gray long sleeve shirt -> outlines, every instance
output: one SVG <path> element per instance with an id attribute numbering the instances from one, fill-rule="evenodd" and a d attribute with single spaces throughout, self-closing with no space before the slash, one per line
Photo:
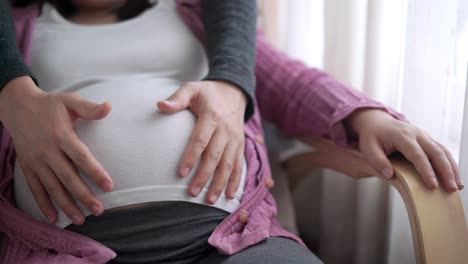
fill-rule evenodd
<path id="1" fill-rule="evenodd" d="M 202 0 L 203 20 L 206 32 L 207 48 L 207 53 L 209 61 L 209 72 L 204 80 L 222 80 L 233 84 L 240 88 L 247 96 L 247 105 L 245 115 L 245 122 L 254 114 L 255 81 L 256 31 L 256 1 L 252 0 Z M 30 76 L 34 79 L 33 74 L 24 62 L 16 44 L 16 34 L 9 7 L 8 0 L 0 0 L 0 93 L 8 81 L 21 76 Z M 35 1 L 20 0 L 18 1 L 10 1 L 18 5 L 30 3 Z"/>

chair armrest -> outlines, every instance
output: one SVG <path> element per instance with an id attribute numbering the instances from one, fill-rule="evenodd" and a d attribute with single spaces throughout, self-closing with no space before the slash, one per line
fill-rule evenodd
<path id="1" fill-rule="evenodd" d="M 414 246 L 417 263 L 468 263 L 468 231 L 462 202 L 458 192 L 449 193 L 441 189 L 431 190 L 426 186 L 412 164 L 400 155 L 393 155 L 389 158 L 395 170 L 395 176 L 390 182 L 398 191 L 402 197 L 406 207 L 411 226 Z M 310 169 L 317 168 L 327 168 L 332 169 L 357 179 L 377 175 L 376 171 L 370 166 L 362 154 L 356 150 L 340 148 L 330 141 L 320 138 L 298 138 L 313 147 L 316 151 L 295 155 L 282 162 L 293 186 L 299 183 L 301 178 L 305 176 Z"/>

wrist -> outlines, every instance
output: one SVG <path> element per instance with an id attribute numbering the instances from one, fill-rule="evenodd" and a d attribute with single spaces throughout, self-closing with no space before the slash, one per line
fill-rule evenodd
<path id="1" fill-rule="evenodd" d="M 215 82 L 221 85 L 229 88 L 233 90 L 230 91 L 237 91 L 237 92 L 240 96 L 241 105 L 245 108 L 247 104 L 247 96 L 243 89 L 237 85 L 233 83 L 227 81 L 219 80 L 213 80 L 213 82 Z"/>
<path id="2" fill-rule="evenodd" d="M 389 114 L 384 111 L 378 109 L 372 108 L 362 108 L 354 111 L 343 121 L 348 132 L 355 135 L 358 135 L 370 125 L 372 125 L 373 121 L 377 119 L 384 118 L 393 118 Z"/>
<path id="3" fill-rule="evenodd" d="M 19 104 L 19 103 L 24 102 L 25 98 L 32 96 L 37 94 L 44 93 L 41 89 L 37 87 L 31 77 L 27 76 L 22 76 L 14 79 L 8 82 L 3 88 L 0 93 L 0 121 L 4 122 L 6 117 L 5 115 L 11 111 L 12 107 Z"/>

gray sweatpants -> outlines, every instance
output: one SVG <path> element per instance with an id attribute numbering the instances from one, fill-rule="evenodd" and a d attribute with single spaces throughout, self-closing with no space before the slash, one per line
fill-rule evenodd
<path id="1" fill-rule="evenodd" d="M 252 263 L 259 264 L 266 263 L 271 264 L 290 263 L 294 264 L 311 263 L 321 263 L 319 259 L 306 248 L 294 241 L 286 238 L 273 237 L 246 249 L 232 256 L 226 256 L 218 253 L 216 249 L 209 245 L 207 241 L 213 230 L 230 214 L 217 208 L 188 202 L 163 202 L 142 207 L 131 208 L 115 211 L 107 211 L 99 217 L 87 216 L 84 224 L 79 226 L 71 224 L 65 228 L 94 239 L 114 250 L 118 256 L 109 263 L 134 263 L 203 264 L 245 264 Z"/>

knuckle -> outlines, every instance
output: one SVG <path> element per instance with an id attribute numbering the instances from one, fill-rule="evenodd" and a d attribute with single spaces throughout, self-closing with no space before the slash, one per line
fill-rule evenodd
<path id="1" fill-rule="evenodd" d="M 48 186 L 47 189 L 48 193 L 52 196 L 57 203 L 59 203 L 62 199 L 64 195 L 61 188 L 57 185 L 53 184 L 55 185 Z"/>
<path id="2" fill-rule="evenodd" d="M 222 151 L 218 150 L 219 151 L 214 151 L 209 154 L 210 160 L 213 163 L 218 164 L 220 160 L 222 155 Z"/>
<path id="3" fill-rule="evenodd" d="M 211 187 L 214 193 L 218 195 L 221 193 L 225 186 L 220 183 L 213 183 Z"/>
<path id="4" fill-rule="evenodd" d="M 60 178 L 60 180 L 65 186 L 69 186 L 73 185 L 73 177 L 68 172 L 64 171 L 59 171 L 59 172 L 55 174 Z"/>
<path id="5" fill-rule="evenodd" d="M 83 105 L 83 110 L 85 114 L 91 114 L 93 113 L 97 106 L 96 104 L 92 103 L 86 103 L 84 104 Z"/>
<path id="6" fill-rule="evenodd" d="M 233 163 L 229 162 L 225 162 L 223 165 L 224 169 L 229 172 L 232 172 L 234 168 L 234 167 Z"/>
<path id="7" fill-rule="evenodd" d="M 230 193 L 234 193 L 238 190 L 240 183 L 236 181 L 233 181 L 229 182 L 228 190 Z"/>
<path id="8" fill-rule="evenodd" d="M 174 101 L 182 101 L 183 97 L 182 99 L 182 96 L 181 92 L 177 92 L 173 94 L 169 97 L 169 100 Z"/>
<path id="9" fill-rule="evenodd" d="M 413 133 L 420 137 L 428 137 L 428 134 L 422 129 L 418 127 L 412 127 Z"/>
<path id="10" fill-rule="evenodd" d="M 241 165 L 238 165 L 234 166 L 234 167 L 232 171 L 233 174 L 237 176 L 242 174 L 242 167 Z"/>
<path id="11" fill-rule="evenodd" d="M 194 168 L 196 163 L 194 157 L 195 156 L 191 156 L 189 157 L 181 163 L 184 164 L 188 167 L 190 168 Z"/>
<path id="12" fill-rule="evenodd" d="M 47 153 L 48 145 L 44 142 L 38 142 L 36 146 L 36 152 L 35 150 L 32 154 L 34 158 L 44 158 Z"/>
<path id="13" fill-rule="evenodd" d="M 414 128 L 410 126 L 405 126 L 401 128 L 400 133 L 403 137 L 408 138 L 414 138 L 416 133 L 415 132 L 415 128 Z"/>
<path id="14" fill-rule="evenodd" d="M 244 131 L 245 131 L 244 129 L 244 125 L 242 124 L 237 130 L 238 131 L 237 133 L 239 137 L 241 140 L 245 140 L 245 136 Z"/>
<path id="15" fill-rule="evenodd" d="M 219 122 L 221 118 L 221 114 L 218 112 L 214 110 L 209 110 L 207 113 L 207 115 L 209 119 L 211 124 L 215 124 L 215 125 Z"/>
<path id="16" fill-rule="evenodd" d="M 241 139 L 243 135 L 244 134 L 240 132 L 242 131 L 234 124 L 227 124 L 226 123 L 225 130 L 229 135 L 231 140 L 235 140 L 237 141 Z"/>
<path id="17" fill-rule="evenodd" d="M 38 188 L 29 182 L 28 181 L 28 185 L 36 201 L 40 204 L 44 204 L 44 202 L 46 199 L 44 193 L 40 192 Z"/>
<path id="18" fill-rule="evenodd" d="M 60 144 L 61 144 L 66 137 L 65 134 L 67 133 L 61 129 L 55 128 L 57 129 L 52 129 L 50 133 L 51 134 L 53 139 Z"/>
<path id="19" fill-rule="evenodd" d="M 36 168 L 40 167 L 38 166 L 40 165 L 38 160 L 33 158 L 25 157 L 25 159 L 21 162 L 20 163 L 21 167 L 25 169 L 28 168 L 30 169 L 30 172 L 36 172 L 37 170 Z M 41 175 L 39 174 L 35 174 L 39 176 Z"/>
<path id="20" fill-rule="evenodd" d="M 77 198 L 83 205 L 88 206 L 86 205 L 91 205 L 93 204 L 93 200 L 91 194 L 89 192 L 85 191 L 80 191 L 76 196 Z"/>
<path id="21" fill-rule="evenodd" d="M 414 139 L 419 137 L 420 133 L 420 132 L 419 128 L 409 125 L 405 125 L 401 130 L 401 135 L 407 138 L 409 138 Z"/>
<path id="22" fill-rule="evenodd" d="M 410 159 L 411 159 L 415 161 L 422 161 L 426 160 L 427 156 L 422 153 L 418 152 L 413 152 L 410 157 Z"/>
<path id="23" fill-rule="evenodd" d="M 53 208 L 42 198 L 36 198 L 36 200 L 38 204 L 39 209 L 40 209 L 42 214 L 45 216 L 46 216 L 48 211 Z"/>
<path id="24" fill-rule="evenodd" d="M 243 142 L 236 141 L 232 141 L 229 143 L 234 149 L 238 149 L 237 153 L 240 153 L 239 147 L 242 147 L 244 145 Z"/>
<path id="25" fill-rule="evenodd" d="M 91 177 L 92 177 L 96 179 L 102 179 L 104 178 L 104 174 L 103 176 L 101 169 L 97 167 L 92 167 L 89 171 Z"/>
<path id="26" fill-rule="evenodd" d="M 66 133 L 64 133 L 64 134 L 58 141 L 58 147 L 62 149 L 67 149 L 68 147 L 68 146 L 72 145 L 72 141 L 70 135 Z"/>
<path id="27" fill-rule="evenodd" d="M 432 154 L 432 158 L 435 159 L 445 159 L 446 157 L 446 155 L 444 151 L 443 151 L 439 148 L 438 148 L 434 150 Z"/>
<path id="28" fill-rule="evenodd" d="M 228 125 L 227 129 L 226 130 L 228 134 L 230 139 L 235 142 L 240 142 L 242 140 L 243 136 L 239 129 L 235 128 L 234 125 Z"/>
<path id="29" fill-rule="evenodd" d="M 205 149 L 206 148 L 208 144 L 208 140 L 199 135 L 195 135 L 192 139 L 194 143 L 203 149 Z"/>
<path id="30" fill-rule="evenodd" d="M 89 157 L 89 153 L 87 151 L 81 150 L 83 151 L 77 151 L 75 157 L 75 162 L 79 163 L 77 164 L 83 164 L 87 162 L 85 161 L 87 161 Z"/>
<path id="31" fill-rule="evenodd" d="M 66 214 L 70 216 L 70 214 L 72 211 L 76 206 L 74 202 L 73 202 L 69 199 L 68 199 L 65 198 L 60 201 L 57 201 L 57 204 L 58 202 L 60 208 L 65 212 L 67 212 Z"/>
<path id="32" fill-rule="evenodd" d="M 203 185 L 207 183 L 209 178 L 208 173 L 204 172 L 205 173 L 200 173 L 199 177 L 198 175 L 198 180 L 196 181 L 200 184 L 198 185 Z"/>

